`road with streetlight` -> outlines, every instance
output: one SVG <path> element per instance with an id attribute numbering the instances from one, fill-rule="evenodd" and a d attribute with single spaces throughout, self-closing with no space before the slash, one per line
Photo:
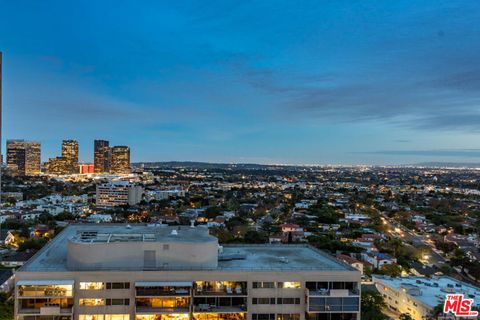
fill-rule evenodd
<path id="1" fill-rule="evenodd" d="M 410 243 L 414 246 L 418 248 L 419 247 L 425 248 L 426 251 L 424 260 L 428 260 L 427 264 L 432 264 L 439 268 L 447 261 L 444 257 L 437 252 L 432 242 L 430 242 L 423 236 L 416 234 L 399 223 L 390 218 L 384 213 L 382 211 L 382 219 L 390 232 L 395 233 L 404 241 Z"/>

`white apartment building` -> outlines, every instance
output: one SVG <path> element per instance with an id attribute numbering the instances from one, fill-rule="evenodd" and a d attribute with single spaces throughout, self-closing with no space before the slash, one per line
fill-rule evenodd
<path id="1" fill-rule="evenodd" d="M 217 238 L 210 235 L 205 227 L 171 227 L 159 225 L 79 224 L 68 227 L 40 251 L 16 273 L 15 302 L 15 320 L 263 320 L 360 320 L 360 272 L 307 245 L 239 245 L 219 246 Z"/>
<path id="2" fill-rule="evenodd" d="M 480 288 L 476 287 L 446 276 L 429 278 L 421 277 L 406 277 L 392 278 L 387 276 L 373 275 L 373 281 L 377 289 L 383 297 L 389 308 L 398 313 L 407 313 L 411 315 L 413 319 L 418 320 L 427 319 L 434 308 L 439 304 L 443 305 L 447 294 L 464 294 L 465 298 L 474 299 L 475 306 L 480 306 Z"/>
<path id="3" fill-rule="evenodd" d="M 123 205 L 133 205 L 137 204 L 142 200 L 143 192 L 144 191 L 142 187 L 131 184 L 127 181 L 123 181 L 113 181 L 108 183 L 96 185 L 96 204 L 97 208 L 103 208 L 105 209 Z"/>

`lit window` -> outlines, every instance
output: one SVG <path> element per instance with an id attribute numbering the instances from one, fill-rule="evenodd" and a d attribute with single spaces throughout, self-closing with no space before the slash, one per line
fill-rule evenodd
<path id="1" fill-rule="evenodd" d="M 301 283 L 299 282 L 278 282 L 278 288 L 295 289 L 299 289 L 301 287 Z"/>
<path id="2" fill-rule="evenodd" d="M 26 297 L 37 297 L 46 296 L 57 297 L 61 296 L 70 297 L 73 295 L 73 285 L 22 285 L 18 287 L 19 296 Z"/>
<path id="3" fill-rule="evenodd" d="M 104 315 L 102 314 L 80 314 L 79 316 L 79 320 L 104 320 Z"/>
<path id="4" fill-rule="evenodd" d="M 80 282 L 80 289 L 83 290 L 100 290 L 104 288 L 104 283 L 102 282 Z"/>
<path id="5" fill-rule="evenodd" d="M 105 320 L 129 320 L 129 314 L 106 314 L 105 316 Z"/>
<path id="6" fill-rule="evenodd" d="M 81 298 L 79 301 L 80 306 L 101 306 L 105 305 L 105 299 L 86 298 Z"/>

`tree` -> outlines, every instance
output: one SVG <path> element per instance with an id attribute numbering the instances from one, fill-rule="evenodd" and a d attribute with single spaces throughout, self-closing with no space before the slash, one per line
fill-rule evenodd
<path id="1" fill-rule="evenodd" d="M 380 271 L 381 274 L 384 274 L 393 277 L 398 277 L 400 276 L 402 272 L 402 268 L 400 265 L 392 263 L 393 264 L 387 264 L 383 266 L 382 267 Z"/>
<path id="2" fill-rule="evenodd" d="M 205 217 L 209 219 L 213 219 L 217 217 L 217 216 L 221 214 L 221 212 L 220 208 L 216 207 L 208 207 L 205 211 Z"/>
<path id="3" fill-rule="evenodd" d="M 31 249 L 36 250 L 40 250 L 48 241 L 47 239 L 43 238 L 38 238 L 36 239 L 30 239 L 25 241 L 21 243 L 18 250 L 21 251 L 25 251 Z"/>
<path id="4" fill-rule="evenodd" d="M 412 316 L 408 313 L 403 313 L 399 316 L 399 320 L 413 320 Z"/>
<path id="5" fill-rule="evenodd" d="M 14 306 L 13 301 L 11 298 L 9 301 L 7 293 L 3 292 L 0 292 L 0 320 L 10 320 L 14 319 Z"/>
<path id="6" fill-rule="evenodd" d="M 370 320 L 384 320 L 389 319 L 382 313 L 382 309 L 386 307 L 383 297 L 376 291 L 363 291 L 361 298 L 361 319 Z"/>
<path id="7" fill-rule="evenodd" d="M 264 243 L 268 242 L 268 238 L 266 235 L 266 234 L 258 232 L 253 230 L 250 230 L 246 232 L 244 238 L 245 243 L 256 244 Z"/>
<path id="8" fill-rule="evenodd" d="M 442 303 L 441 303 L 434 307 L 435 308 L 431 311 L 430 316 L 431 318 L 436 319 L 441 315 L 443 314 L 443 307 L 444 307 Z"/>

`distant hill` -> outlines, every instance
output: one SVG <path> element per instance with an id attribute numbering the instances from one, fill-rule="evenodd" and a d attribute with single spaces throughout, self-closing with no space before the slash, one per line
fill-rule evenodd
<path id="1" fill-rule="evenodd" d="M 283 165 L 271 165 L 255 164 L 241 163 L 237 164 L 231 163 L 212 163 L 204 162 L 182 161 L 170 161 L 168 162 L 142 162 L 132 163 L 132 166 L 137 168 L 143 165 L 148 168 L 165 168 L 180 167 L 200 169 L 234 169 L 257 170 L 286 169 L 292 169 L 305 168 L 305 166 Z"/>
<path id="2" fill-rule="evenodd" d="M 441 167 L 460 168 L 480 168 L 480 163 L 470 163 L 450 162 L 421 162 L 423 163 L 413 164 L 412 166 L 433 167 Z"/>

